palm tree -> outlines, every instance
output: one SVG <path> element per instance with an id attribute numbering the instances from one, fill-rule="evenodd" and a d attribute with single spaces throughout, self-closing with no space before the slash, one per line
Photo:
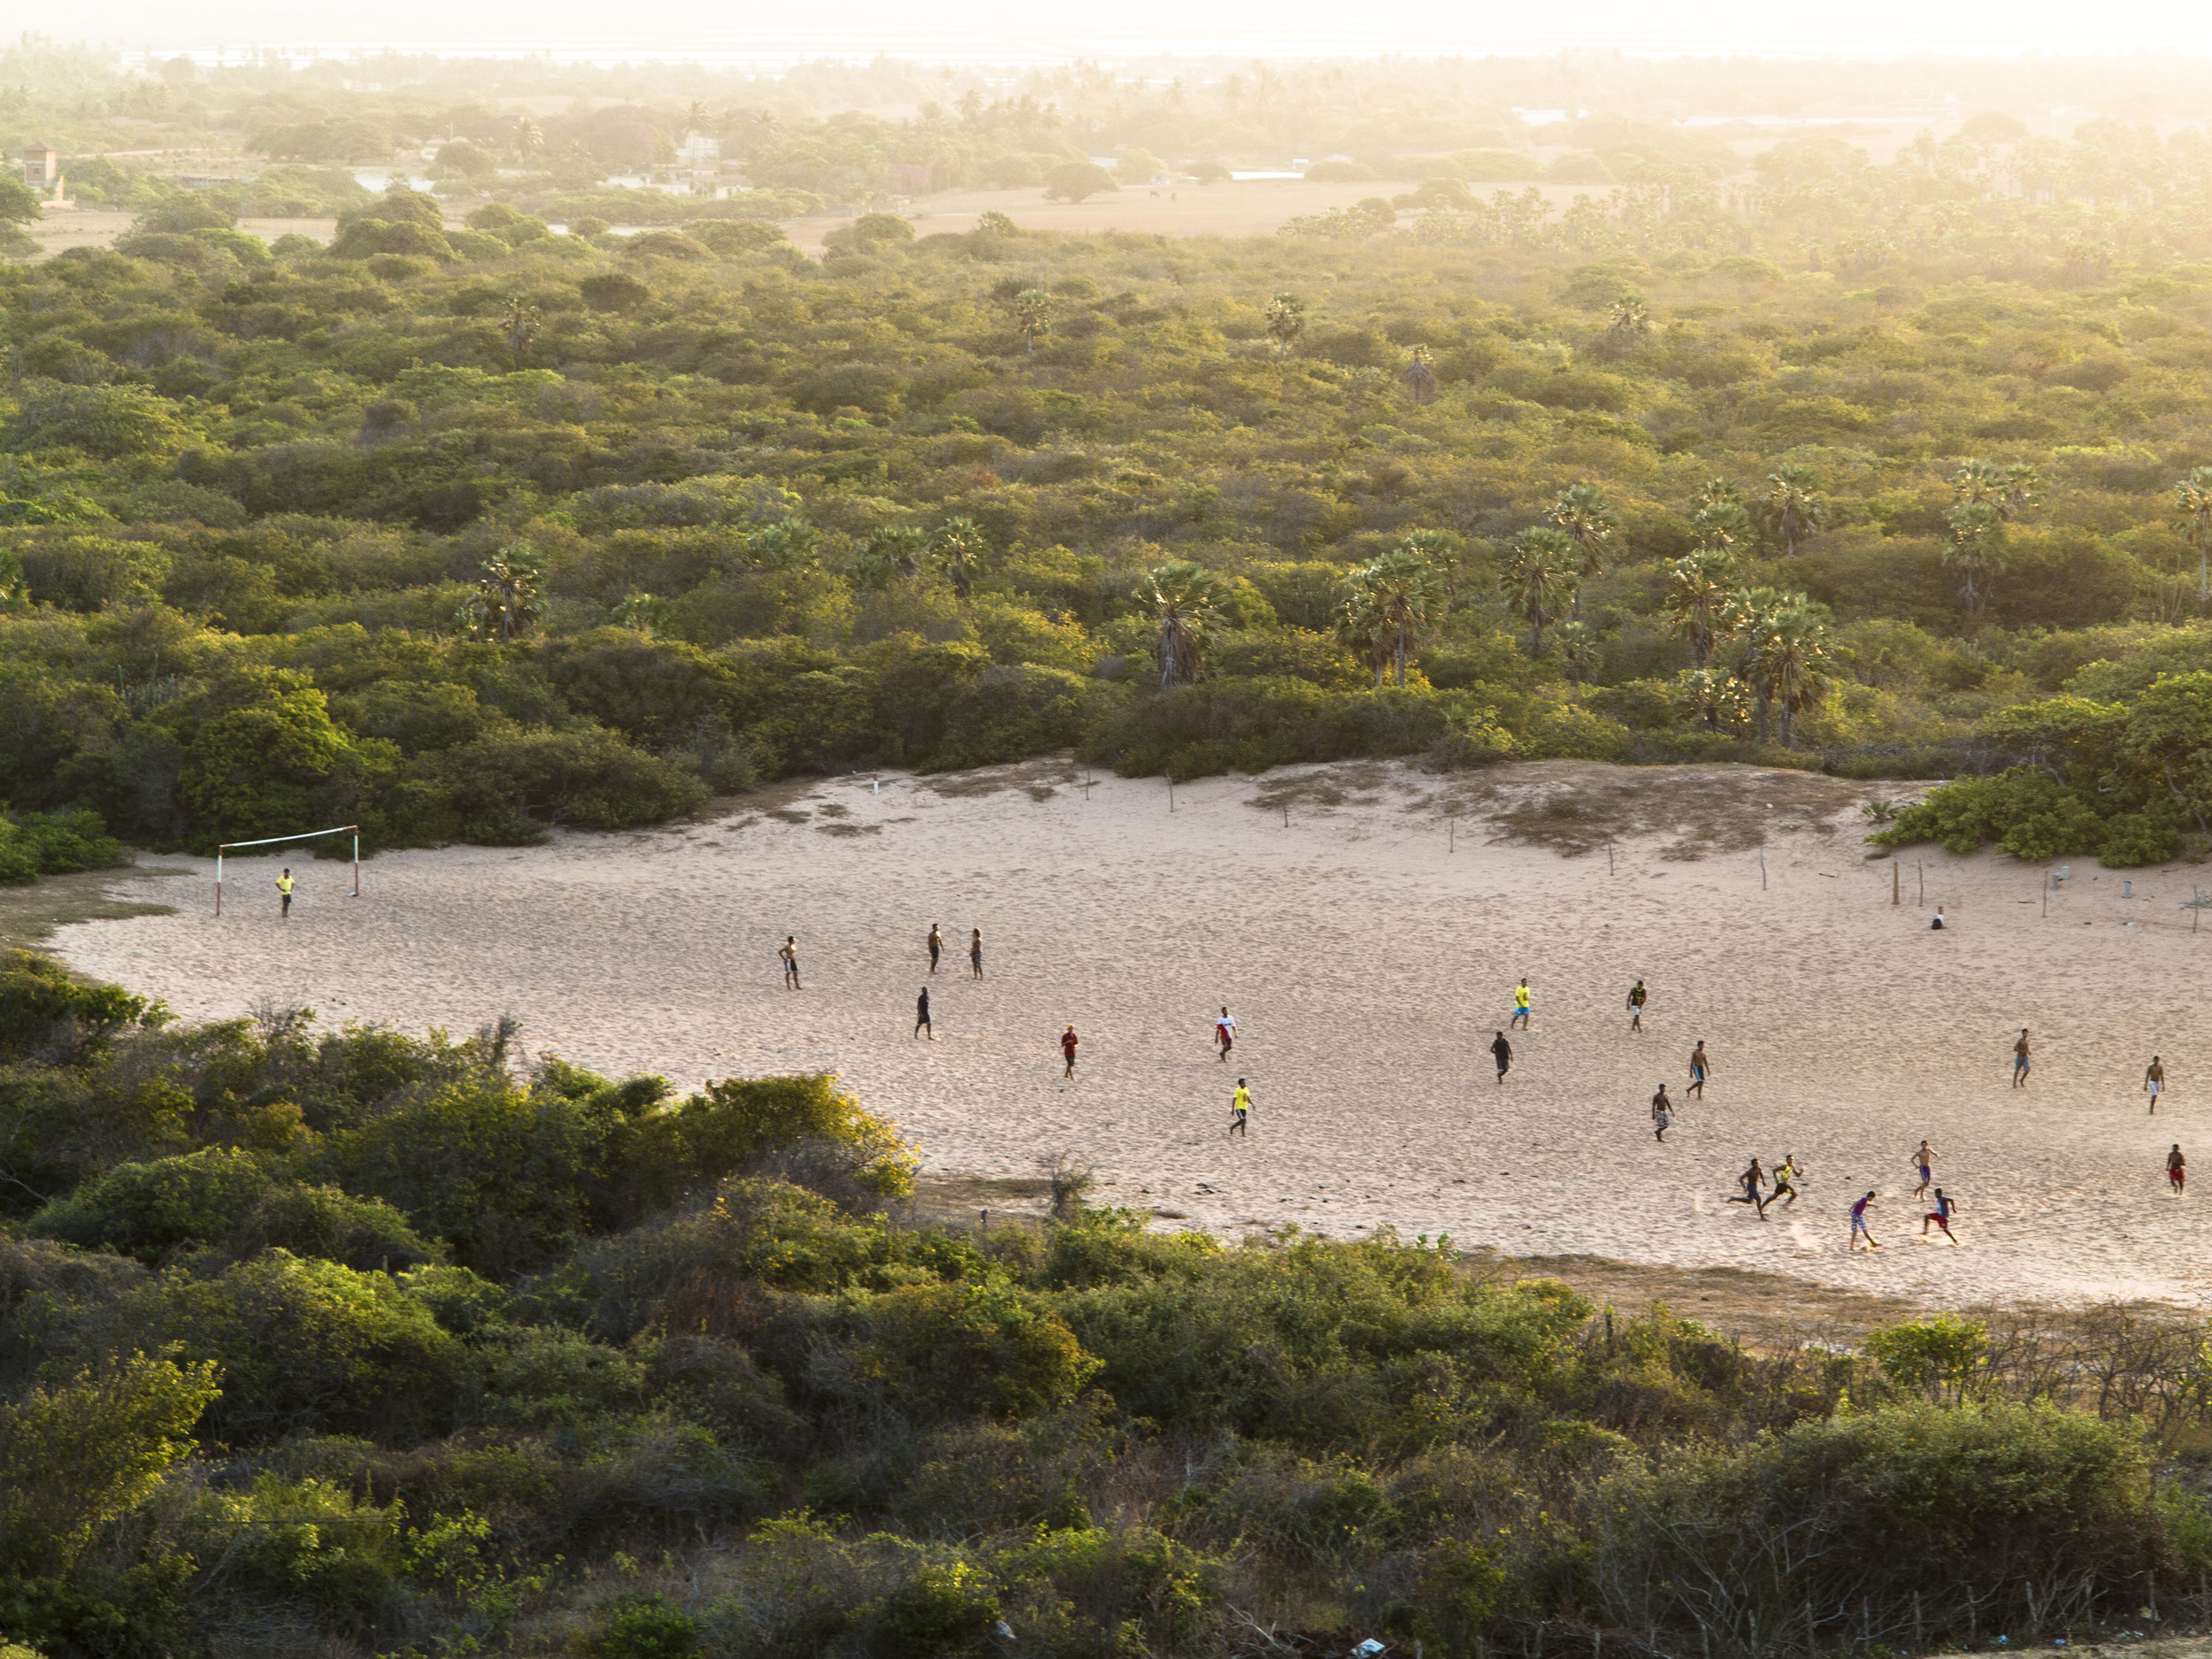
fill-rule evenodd
<path id="1" fill-rule="evenodd" d="M 856 563 L 854 576 L 864 586 L 880 589 L 894 580 L 910 579 L 919 573 L 929 557 L 930 539 L 928 533 L 918 526 L 880 527 L 866 537 Z"/>
<path id="2" fill-rule="evenodd" d="M 1952 477 L 1952 486 L 1961 503 L 1973 504 L 1991 503 L 2003 491 L 2003 476 L 2001 469 L 1986 461 L 1970 458 L 1962 463 Z"/>
<path id="3" fill-rule="evenodd" d="M 1264 309 L 1263 317 L 1267 333 L 1275 344 L 1279 357 L 1286 356 L 1303 333 L 1305 325 L 1305 308 L 1303 303 L 1290 292 L 1276 292 Z"/>
<path id="4" fill-rule="evenodd" d="M 501 644 L 509 643 L 538 618 L 538 589 L 542 578 L 542 563 L 534 547 L 526 541 L 510 544 L 482 563 L 476 593 L 457 613 L 456 622 L 470 638 L 487 640 L 495 636 Z"/>
<path id="5" fill-rule="evenodd" d="M 1826 503 L 1815 490 L 1813 474 L 1804 467 L 1785 464 L 1769 476 L 1768 488 L 1760 502 L 1761 514 L 1766 524 L 1784 542 L 1786 557 L 1795 557 L 1799 544 L 1824 526 L 1826 519 Z"/>
<path id="6" fill-rule="evenodd" d="M 1349 580 L 1348 611 L 1362 619 L 1355 626 L 1371 631 L 1377 641 L 1378 680 L 1384 662 L 1394 667 L 1396 685 L 1404 686 L 1408 657 L 1415 641 L 1429 631 L 1446 604 L 1442 575 L 1420 550 L 1403 543 L 1363 565 Z"/>
<path id="7" fill-rule="evenodd" d="M 1691 522 L 1700 549 L 1729 553 L 1739 541 L 1747 540 L 1751 534 L 1750 519 L 1744 508 L 1734 502 L 1719 502 L 1699 507 L 1693 513 Z"/>
<path id="8" fill-rule="evenodd" d="M 1763 588 L 1733 589 L 1723 601 L 1717 632 L 1736 642 L 1732 672 L 1755 695 L 1757 735 L 1764 739 L 1770 706 L 1759 663 L 1766 630 L 1788 603 L 1787 596 L 1776 588 Z"/>
<path id="9" fill-rule="evenodd" d="M 533 343 L 543 319 L 526 294 L 518 290 L 506 296 L 501 322 L 502 330 L 515 369 L 519 370 L 521 355 Z"/>
<path id="10" fill-rule="evenodd" d="M 525 114 L 518 117 L 511 128 L 511 141 L 519 163 L 526 166 L 531 158 L 544 152 L 545 140 L 541 127 L 531 116 Z"/>
<path id="11" fill-rule="evenodd" d="M 1577 620 L 1562 624 L 1557 630 L 1555 640 L 1555 653 L 1563 674 L 1571 683 L 1579 685 L 1595 674 L 1600 660 L 1600 649 L 1597 637 L 1586 623 Z"/>
<path id="12" fill-rule="evenodd" d="M 1459 589 L 1459 557 L 1456 543 L 1447 533 L 1428 529 L 1417 529 L 1405 534 L 1397 544 L 1399 549 L 1414 555 L 1425 561 L 1437 572 L 1447 603 L 1456 599 Z"/>
<path id="13" fill-rule="evenodd" d="M 2185 537 L 2200 552 L 2200 612 L 2204 613 L 2212 599 L 2212 583 L 2208 583 L 2208 557 L 2212 554 L 2212 467 L 2196 467 L 2175 486 L 2176 525 Z"/>
<path id="14" fill-rule="evenodd" d="M 1159 659 L 1162 689 L 1196 683 L 1202 676 L 1204 650 L 1217 618 L 1218 578 L 1204 568 L 1189 561 L 1173 561 L 1150 570 L 1132 595 L 1152 611 L 1160 632 Z"/>
<path id="15" fill-rule="evenodd" d="M 1970 613 L 1978 614 L 1986 602 L 1988 583 L 1984 580 L 2006 568 L 2001 550 L 2002 518 L 1999 508 L 1988 499 L 1968 499 L 1951 509 L 1946 517 L 1952 531 L 1952 541 L 1942 555 L 1943 565 L 1962 572 L 1961 600 Z"/>
<path id="16" fill-rule="evenodd" d="M 786 571 L 811 568 L 818 559 L 821 540 L 819 530 L 803 518 L 788 518 L 762 526 L 745 537 L 746 549 L 757 563 L 769 569 Z"/>
<path id="17" fill-rule="evenodd" d="M 2001 515 L 2008 522 L 2016 518 L 2038 500 L 2042 482 L 2039 469 L 2031 464 L 2018 463 L 2007 465 L 2002 472 L 2003 492 L 1996 503 Z"/>
<path id="18" fill-rule="evenodd" d="M 1633 351 L 1650 334 L 1655 326 L 1641 296 L 1632 290 L 1623 290 L 1609 308 L 1607 335 L 1616 349 L 1624 354 Z"/>
<path id="19" fill-rule="evenodd" d="M 1743 499 L 1742 488 L 1732 480 L 1714 476 L 1701 483 L 1693 496 L 1692 503 L 1694 511 L 1731 504 L 1740 504 Z"/>
<path id="20" fill-rule="evenodd" d="M 1703 668 L 1681 671 L 1674 685 L 1686 713 L 1712 731 L 1740 730 L 1748 723 L 1751 712 L 1747 689 L 1742 681 L 1725 671 Z"/>
<path id="21" fill-rule="evenodd" d="M 1413 402 L 1419 405 L 1434 402 L 1438 389 L 1438 380 L 1432 366 L 1432 354 L 1427 346 L 1417 345 L 1410 349 L 1409 365 L 1400 377 Z"/>
<path id="22" fill-rule="evenodd" d="M 1571 538 L 1582 554 L 1578 574 L 1586 579 L 1602 573 L 1617 522 L 1609 502 L 1600 487 L 1586 482 L 1565 488 L 1542 513 L 1542 518 Z M 1581 614 L 1581 595 L 1578 584 L 1574 601 L 1574 614 L 1578 620 Z"/>
<path id="23" fill-rule="evenodd" d="M 680 127 L 685 136 L 704 132 L 710 124 L 710 117 L 706 104 L 703 100 L 694 99 L 687 102 L 680 120 Z"/>
<path id="24" fill-rule="evenodd" d="M 1048 332 L 1053 301 L 1050 294 L 1041 289 L 1033 288 L 1021 290 L 1013 301 L 1017 327 L 1025 336 L 1029 355 L 1033 355 L 1035 340 Z"/>
<path id="25" fill-rule="evenodd" d="M 1724 614 L 1737 576 L 1734 561 L 1725 549 L 1706 547 L 1669 563 L 1668 619 L 1673 631 L 1690 644 L 1698 670 L 1706 669 L 1717 647 L 1727 637 Z"/>
<path id="26" fill-rule="evenodd" d="M 1580 549 L 1573 539 L 1556 528 L 1539 526 L 1522 532 L 1512 541 L 1514 558 L 1505 579 L 1509 603 L 1531 626 L 1531 656 L 1543 654 L 1543 632 L 1579 587 Z"/>
<path id="27" fill-rule="evenodd" d="M 989 553 L 989 543 L 981 527 L 971 518 L 960 515 L 943 521 L 933 537 L 933 557 L 944 568 L 957 601 L 964 603 L 970 599 L 974 574 Z"/>
<path id="28" fill-rule="evenodd" d="M 1780 740 L 1786 747 L 1793 743 L 1794 718 L 1823 700 L 1829 691 L 1827 629 L 1801 594 L 1789 595 L 1784 604 L 1768 618 L 1761 632 L 1754 686 L 1763 709 L 1778 708 L 1781 713 Z"/>

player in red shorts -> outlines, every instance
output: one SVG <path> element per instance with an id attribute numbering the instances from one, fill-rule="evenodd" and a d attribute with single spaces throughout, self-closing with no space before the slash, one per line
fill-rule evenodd
<path id="1" fill-rule="evenodd" d="M 1235 1022 L 1225 1004 L 1216 1023 L 1215 1041 L 1219 1050 L 1218 1059 L 1225 1064 L 1233 1046 Z"/>
<path id="2" fill-rule="evenodd" d="M 2185 1160 L 2177 1144 L 2174 1142 L 2170 1152 L 2166 1165 L 2170 1188 L 2177 1198 L 2184 1195 L 2185 1178 Z"/>

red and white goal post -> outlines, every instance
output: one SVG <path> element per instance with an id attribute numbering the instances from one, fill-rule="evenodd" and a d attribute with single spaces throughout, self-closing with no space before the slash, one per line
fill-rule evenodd
<path id="1" fill-rule="evenodd" d="M 227 851 L 236 849 L 273 845 L 299 841 L 335 834 L 350 834 L 352 838 L 353 887 L 349 897 L 360 897 L 360 873 L 359 833 L 357 826 L 343 826 L 324 830 L 289 835 L 219 844 L 216 879 L 216 915 L 221 914 L 224 857 Z"/>

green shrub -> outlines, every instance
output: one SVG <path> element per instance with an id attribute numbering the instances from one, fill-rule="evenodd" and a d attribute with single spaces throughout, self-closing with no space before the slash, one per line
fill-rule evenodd
<path id="1" fill-rule="evenodd" d="M 1389 687 L 1358 693 L 1331 693 L 1296 679 L 1214 680 L 1135 700 L 1102 719 L 1081 747 L 1083 757 L 1110 764 L 1122 776 L 1166 775 L 1178 781 L 1231 771 L 1258 772 L 1279 764 L 1423 752 L 1440 741 L 1450 728 L 1454 710 L 1448 700 L 1433 693 Z"/>
<path id="2" fill-rule="evenodd" d="M 875 1607 L 872 1622 L 886 1651 L 920 1659 L 955 1659 L 973 1653 L 1000 1619 L 1000 1605 L 989 1576 L 971 1563 L 954 1562 L 940 1566 L 926 1566 Z"/>
<path id="3" fill-rule="evenodd" d="M 1897 846 L 1933 840 L 1953 853 L 1969 853 L 1991 841 L 2017 856 L 2034 858 L 2098 852 L 2104 844 L 2108 830 L 2085 795 L 2040 772 L 2014 770 L 1995 777 L 1959 779 L 1933 790 L 1924 801 L 1903 810 L 1891 826 L 1870 838 L 1879 844 Z"/>
<path id="4" fill-rule="evenodd" d="M 81 808 L 49 814 L 25 814 L 13 817 L 0 816 L 0 885 L 27 884 L 42 875 L 87 871 L 127 862 L 121 843 L 107 833 L 97 813 Z"/>
<path id="5" fill-rule="evenodd" d="M 602 1604 L 587 1649 L 596 1659 L 687 1659 L 703 1651 L 701 1630 L 697 1623 L 662 1597 L 644 1592 L 626 1592 Z"/>
<path id="6" fill-rule="evenodd" d="M 541 839 L 549 824 L 604 829 L 660 822 L 696 810 L 709 799 L 706 787 L 680 766 L 641 753 L 609 731 L 588 730 L 499 734 L 426 756 L 415 764 L 414 777 L 434 791 L 438 803 L 423 829 L 484 844 L 523 844 Z"/>
<path id="7" fill-rule="evenodd" d="M 86 1248 L 104 1248 L 149 1262 L 160 1260 L 183 1246 L 215 1241 L 241 1223 L 272 1184 L 260 1161 L 248 1153 L 210 1148 L 192 1154 L 142 1164 L 124 1164 L 106 1171 L 34 1216 L 26 1229 L 31 1236 L 53 1238 Z"/>

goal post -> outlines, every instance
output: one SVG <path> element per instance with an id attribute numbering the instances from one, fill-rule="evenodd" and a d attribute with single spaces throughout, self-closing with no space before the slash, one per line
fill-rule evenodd
<path id="1" fill-rule="evenodd" d="M 359 879 L 360 872 L 359 835 L 358 826 L 343 826 L 327 829 L 289 835 L 237 841 L 219 844 L 216 879 L 216 915 L 221 914 L 224 858 L 228 850 L 300 841 L 330 835 L 350 834 L 352 838 L 353 885 L 349 897 L 360 897 Z"/>

